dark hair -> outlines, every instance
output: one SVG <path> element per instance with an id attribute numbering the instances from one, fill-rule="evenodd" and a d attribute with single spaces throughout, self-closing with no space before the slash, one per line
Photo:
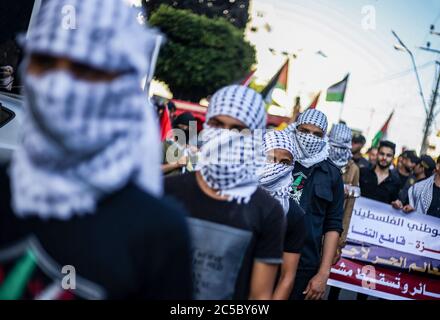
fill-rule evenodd
<path id="1" fill-rule="evenodd" d="M 373 150 L 376 149 L 376 150 L 379 148 L 375 147 L 370 147 L 367 152 L 368 153 L 369 153 Z"/>
<path id="2" fill-rule="evenodd" d="M 396 149 L 396 145 L 394 143 L 387 140 L 383 141 L 381 141 L 379 145 L 379 150 L 384 147 L 387 147 L 392 149 L 393 150 L 393 154 L 395 154 Z"/>
<path id="3" fill-rule="evenodd" d="M 352 138 L 352 143 L 359 143 L 363 145 L 366 143 L 366 139 L 363 135 L 359 134 L 355 134 Z"/>

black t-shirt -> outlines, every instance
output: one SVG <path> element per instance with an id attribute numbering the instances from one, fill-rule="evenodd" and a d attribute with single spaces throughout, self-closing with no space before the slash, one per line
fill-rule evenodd
<path id="1" fill-rule="evenodd" d="M 301 198 L 305 187 L 307 183 L 307 180 L 310 174 L 312 167 L 308 168 L 305 167 L 298 162 L 295 162 L 294 170 L 293 171 L 292 176 L 293 174 L 292 192 L 292 196 L 296 203 L 300 205 Z"/>
<path id="2" fill-rule="evenodd" d="M 9 179 L 4 170 L 0 170 L 0 298 L 20 299 L 32 299 L 44 297 L 48 299 L 192 299 L 191 261 L 189 235 L 184 212 L 173 204 L 167 204 L 145 193 L 133 185 L 129 185 L 99 202 L 95 213 L 82 216 L 75 216 L 67 221 L 54 219 L 44 220 L 37 217 L 22 219 L 13 214 L 10 204 L 11 195 L 9 185 Z M 75 275 L 76 285 L 75 290 L 61 290 L 60 285 L 65 278 L 66 284 L 71 283 L 72 271 Z M 5 280 L 14 278 L 14 282 Z"/>
<path id="3" fill-rule="evenodd" d="M 404 188 L 405 185 L 408 180 L 409 176 L 409 175 L 407 176 L 403 175 L 396 169 L 392 171 L 394 171 L 399 177 L 400 181 L 400 189 Z"/>
<path id="4" fill-rule="evenodd" d="M 398 175 L 393 171 L 389 171 L 389 176 L 378 185 L 378 179 L 374 167 L 370 168 L 364 168 L 360 169 L 360 183 L 361 195 L 364 197 L 388 204 L 397 199 L 400 188 L 401 181 Z"/>
<path id="5" fill-rule="evenodd" d="M 252 269 L 254 261 L 279 265 L 282 261 L 283 245 L 285 229 L 285 218 L 280 203 L 259 187 L 247 204 L 239 204 L 234 201 L 230 202 L 217 200 L 206 195 L 197 184 L 195 173 L 188 173 L 183 175 L 167 177 L 165 181 L 165 193 L 180 201 L 190 214 L 189 222 L 192 239 L 193 251 L 193 278 L 194 294 L 196 299 L 248 299 Z"/>
<path id="6" fill-rule="evenodd" d="M 438 187 L 434 184 L 433 188 L 433 192 L 431 204 L 427 212 L 428 215 L 440 218 L 440 188 Z"/>
<path id="7" fill-rule="evenodd" d="M 289 209 L 287 215 L 286 214 L 287 222 L 286 233 L 284 243 L 284 252 L 291 253 L 301 253 L 307 235 L 307 231 L 305 221 L 305 211 L 293 200 L 289 200 Z"/>

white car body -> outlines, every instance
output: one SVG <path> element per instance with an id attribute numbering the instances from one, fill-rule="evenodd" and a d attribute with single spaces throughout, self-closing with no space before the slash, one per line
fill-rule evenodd
<path id="1" fill-rule="evenodd" d="M 2 105 L 1 109 L 5 108 L 7 112 L 9 111 L 13 113 L 13 117 L 0 128 L 0 164 L 6 163 L 10 161 L 13 151 L 17 148 L 20 138 L 21 131 L 23 120 L 23 101 L 21 96 L 19 95 L 0 92 L 0 102 Z"/>

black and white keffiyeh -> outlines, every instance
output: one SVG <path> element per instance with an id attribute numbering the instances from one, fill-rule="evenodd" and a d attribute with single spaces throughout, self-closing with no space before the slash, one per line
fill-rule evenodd
<path id="1" fill-rule="evenodd" d="M 298 117 L 298 121 L 290 125 L 285 129 L 292 137 L 294 152 L 294 159 L 303 165 L 304 167 L 309 168 L 315 164 L 325 160 L 329 154 L 329 149 L 328 138 L 325 134 L 328 126 L 327 119 L 324 113 L 315 109 L 308 109 Z M 324 133 L 324 137 L 318 137 L 314 135 L 301 132 L 297 128 L 304 124 L 309 124 L 314 125 L 321 129 Z"/>
<path id="2" fill-rule="evenodd" d="M 342 168 L 347 165 L 352 156 L 351 145 L 352 137 L 352 133 L 350 128 L 344 124 L 334 124 L 329 134 L 329 146 L 330 144 L 329 153 L 329 157 L 338 167 Z"/>
<path id="3" fill-rule="evenodd" d="M 162 194 L 162 181 L 160 169 L 160 147 L 157 124 L 153 110 L 140 86 L 141 78 L 148 70 L 149 57 L 145 53 L 153 43 L 150 30 L 137 24 L 134 12 L 120 0 L 49 0 L 44 3 L 33 30 L 25 45 L 25 54 L 41 53 L 69 58 L 89 66 L 124 73 L 110 82 L 90 82 L 78 79 L 67 71 L 62 70 L 46 72 L 39 76 L 23 73 L 26 119 L 23 124 L 23 140 L 13 157 L 10 170 L 11 178 L 12 202 L 15 213 L 20 216 L 38 215 L 43 218 L 68 219 L 72 216 L 93 213 L 100 198 L 123 187 L 130 181 L 145 191 L 158 196 Z M 77 29 L 68 31 L 62 28 L 61 7 L 72 4 L 76 9 Z"/>
<path id="4" fill-rule="evenodd" d="M 266 162 L 264 169 L 259 175 L 260 185 L 270 193 L 273 197 L 279 201 L 283 208 L 284 213 L 287 214 L 289 207 L 289 202 L 291 187 L 293 180 L 292 172 L 295 166 L 271 162 Z M 266 154 L 271 150 L 278 149 L 282 149 L 286 150 L 293 155 L 293 145 L 292 140 L 287 132 L 273 130 L 266 133 L 264 137 L 264 150 Z"/>
<path id="5" fill-rule="evenodd" d="M 243 86 L 232 85 L 221 89 L 213 95 L 207 112 L 206 123 L 212 118 L 219 115 L 226 115 L 242 121 L 249 129 L 247 133 L 210 127 L 206 124 L 202 133 L 203 142 L 197 168 L 208 185 L 221 195 L 229 197 L 230 202 L 234 200 L 240 203 L 247 203 L 258 186 L 257 170 L 264 166 L 264 155 L 262 147 L 263 131 L 266 121 L 266 117 L 262 96 L 253 90 Z"/>
<path id="6" fill-rule="evenodd" d="M 432 201 L 433 189 L 434 184 L 436 175 L 435 174 L 430 177 L 415 184 L 409 189 L 408 193 L 409 203 L 415 210 L 415 211 L 423 214 L 427 214 Z"/>

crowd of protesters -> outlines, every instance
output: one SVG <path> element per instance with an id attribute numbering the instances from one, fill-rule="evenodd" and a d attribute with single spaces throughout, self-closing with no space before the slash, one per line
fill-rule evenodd
<path id="1" fill-rule="evenodd" d="M 360 154 L 367 141 L 362 135 L 353 135 L 347 124 L 339 123 L 329 128 L 326 114 L 316 109 L 306 110 L 283 130 L 266 130 L 267 119 L 264 102 L 260 94 L 244 85 L 229 85 L 212 94 L 201 134 L 190 128 L 195 119 L 191 113 L 175 114 L 175 106 L 169 103 L 148 101 L 139 84 L 151 61 L 145 54 L 154 43 L 154 31 L 138 25 L 130 9 L 119 0 L 108 0 L 103 8 L 97 0 L 50 0 L 45 2 L 37 18 L 34 30 L 23 43 L 25 58 L 22 74 L 26 120 L 23 124 L 23 140 L 7 167 L 0 169 L 0 249 L 18 253 L 0 261 L 0 275 L 14 274 L 21 286 L 14 296 L 5 295 L 17 282 L 0 280 L 0 297 L 24 298 L 59 297 L 91 299 L 120 298 L 171 299 L 267 299 L 318 300 L 324 298 L 331 267 L 340 259 L 356 198 L 361 196 L 383 202 L 407 213 L 415 211 L 440 218 L 440 162 L 426 155 L 419 156 L 413 151 L 404 151 L 394 167 L 395 143 L 381 140 L 379 147 L 368 149 L 368 160 Z M 59 27 L 62 17 L 58 13 L 64 2 L 76 5 L 79 28 L 74 32 Z M 74 266 L 76 274 L 76 287 L 63 294 L 61 269 L 66 265 Z M 170 117 L 174 132 L 160 142 L 158 117 Z M 33 265 L 37 272 L 13 269 L 19 258 L 23 265 Z"/>

